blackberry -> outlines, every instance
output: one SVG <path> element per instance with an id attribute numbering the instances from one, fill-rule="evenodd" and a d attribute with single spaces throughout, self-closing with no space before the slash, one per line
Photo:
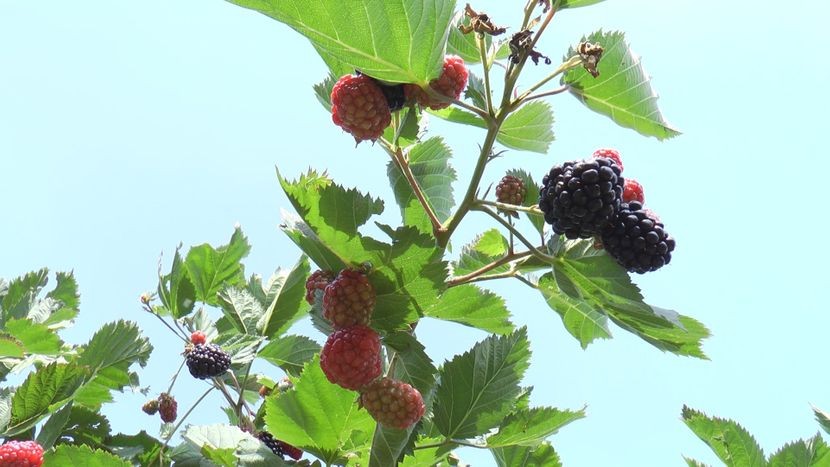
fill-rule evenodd
<path id="1" fill-rule="evenodd" d="M 407 429 L 419 421 L 425 412 L 425 405 L 421 393 L 414 387 L 406 383 L 386 377 L 374 381 L 362 389 L 358 404 L 367 410 L 376 421 L 385 427 L 399 429 Z"/>
<path id="2" fill-rule="evenodd" d="M 601 157 L 583 161 L 571 161 L 553 167 L 544 178 L 540 192 L 539 207 L 544 213 L 545 221 L 551 225 L 554 233 L 563 234 L 569 239 L 588 238 L 600 233 L 619 211 L 624 185 L 621 169 L 612 159 Z"/>
<path id="3" fill-rule="evenodd" d="M 500 181 L 496 187 L 496 197 L 498 202 L 506 204 L 521 206 L 524 202 L 526 191 L 523 181 L 515 176 L 505 175 Z M 512 216 L 516 217 L 519 215 L 514 211 L 505 211 Z"/>
<path id="4" fill-rule="evenodd" d="M 260 432 L 255 435 L 263 443 L 276 455 L 282 458 L 286 455 L 295 460 L 299 460 L 302 456 L 302 450 L 299 449 L 280 440 L 275 439 L 269 432 Z"/>
<path id="5" fill-rule="evenodd" d="M 219 376 L 226 372 L 230 366 L 231 360 L 229 354 L 216 344 L 198 344 L 191 347 L 187 350 L 186 363 L 191 375 L 199 379 L 204 379 Z"/>
<path id="6" fill-rule="evenodd" d="M 351 269 L 343 269 L 336 278 L 325 287 L 322 306 L 323 316 L 337 329 L 358 325 L 369 325 L 376 300 L 376 293 L 366 274 L 360 271 Z"/>
<path id="7" fill-rule="evenodd" d="M 623 203 L 617 216 L 603 231 L 601 237 L 604 247 L 613 258 L 628 271 L 642 274 L 650 271 L 654 271 L 669 263 L 671 259 L 671 253 L 675 247 L 675 240 L 665 231 L 663 223 L 651 212 L 643 208 L 642 204 L 636 201 L 628 203 Z"/>
<path id="8" fill-rule="evenodd" d="M 324 291 L 326 287 L 335 277 L 334 272 L 327 270 L 317 270 L 308 277 L 305 285 L 306 291 L 305 299 L 309 305 L 314 305 L 315 299 L 315 294 L 317 290 Z"/>
<path id="9" fill-rule="evenodd" d="M 378 81 L 379 86 L 388 104 L 390 112 L 393 112 L 399 110 L 405 106 L 407 101 L 403 84 L 387 85 Z"/>
<path id="10" fill-rule="evenodd" d="M 149 415 L 154 415 L 158 412 L 159 408 L 159 399 L 152 399 L 145 402 L 142 406 L 142 411 Z"/>
<path id="11" fill-rule="evenodd" d="M 177 417 L 177 402 L 174 397 L 166 393 L 161 393 L 158 398 L 158 412 L 162 421 L 166 423 L 171 423 L 175 421 Z"/>

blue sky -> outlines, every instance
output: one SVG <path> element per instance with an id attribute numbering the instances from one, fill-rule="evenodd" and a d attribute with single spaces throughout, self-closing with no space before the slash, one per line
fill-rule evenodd
<path id="1" fill-rule="evenodd" d="M 818 431 L 808 404 L 830 409 L 825 339 L 830 320 L 825 295 L 828 286 L 824 179 L 828 64 L 821 54 L 827 7 L 817 0 L 775 7 L 745 0 L 714 3 L 655 0 L 610 0 L 591 7 L 563 12 L 542 41 L 543 52 L 557 59 L 581 36 L 597 29 L 622 29 L 652 75 L 664 113 L 685 135 L 663 143 L 617 127 L 564 94 L 553 98 L 557 139 L 548 155 L 512 152 L 489 167 L 485 180 L 496 181 L 507 168 L 521 167 L 540 176 L 554 163 L 586 156 L 597 147 L 617 147 L 625 157 L 626 173 L 645 185 L 648 204 L 660 214 L 679 245 L 670 267 L 637 279 L 648 301 L 693 316 L 710 327 L 714 336 L 704 344 L 711 361 L 698 361 L 662 353 L 618 329 L 612 339 L 582 350 L 538 295 L 516 284 L 498 284 L 520 324 L 528 324 L 534 355 L 525 383 L 535 386 L 533 404 L 571 408 L 588 405 L 588 418 L 567 427 L 552 439 L 566 466 L 683 466 L 682 454 L 720 465 L 679 419 L 682 404 L 742 422 L 769 453 L 794 438 L 811 436 Z M 333 126 L 310 89 L 327 72 L 309 44 L 293 31 L 263 16 L 220 1 L 34 2 L 0 0 L 0 198 L 4 201 L 0 238 L 0 277 L 12 277 L 40 267 L 75 271 L 82 292 L 82 316 L 65 339 L 83 343 L 101 323 L 122 317 L 139 321 L 157 347 L 143 380 L 159 392 L 173 371 L 168 358 L 181 350 L 159 323 L 141 314 L 137 296 L 154 287 L 160 252 L 169 258 L 177 244 L 222 243 L 238 222 L 254 244 L 246 270 L 264 275 L 295 262 L 300 253 L 277 228 L 280 209 L 289 207 L 276 182 L 274 167 L 291 177 L 311 166 L 326 170 L 338 181 L 388 199 L 382 220 L 393 223 L 399 219 L 386 179 L 384 153 L 366 143 L 355 149 L 352 138 Z M 448 324 L 427 323 L 418 330 L 438 362 L 467 348 L 485 335 Z M 105 410 L 118 431 L 157 430 L 156 421 L 139 413 L 141 395 L 126 395 Z M 483 138 L 482 132 L 434 121 L 431 131 L 449 136 L 461 182 L 469 176 L 473 159 L 468 138 Z M 516 24 L 523 2 L 482 1 L 475 4 L 506 24 Z M 477 466 L 492 465 L 489 455 L 462 450 L 463 459 Z M 459 232 L 470 239 L 485 220 L 472 215 Z M 202 424 L 222 419 L 219 411 L 203 411 L 194 421 Z M 315 335 L 307 325 L 297 330 Z"/>

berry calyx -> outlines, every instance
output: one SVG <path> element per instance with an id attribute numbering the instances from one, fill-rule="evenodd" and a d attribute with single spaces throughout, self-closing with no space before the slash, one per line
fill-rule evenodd
<path id="1" fill-rule="evenodd" d="M 526 194 L 526 189 L 522 180 L 514 176 L 509 175 L 505 175 L 500 181 L 496 187 L 496 195 L 497 201 L 501 203 L 520 206 L 524 203 L 524 199 Z M 518 214 L 514 211 L 508 211 L 513 216 L 518 216 Z"/>
<path id="2" fill-rule="evenodd" d="M 302 457 L 303 451 L 283 441 L 275 439 L 270 433 L 262 431 L 256 434 L 256 437 L 261 441 L 276 455 L 282 458 L 286 455 L 295 460 L 298 460 Z"/>
<path id="3" fill-rule="evenodd" d="M 620 154 L 617 150 L 609 148 L 602 148 L 595 151 L 592 156 L 594 158 L 608 158 L 614 160 L 619 167 L 621 172 L 624 170 L 624 166 L 622 162 Z"/>
<path id="4" fill-rule="evenodd" d="M 376 295 L 373 287 L 363 272 L 351 269 L 343 269 L 336 278 L 327 285 L 324 291 L 322 307 L 324 317 L 331 322 L 336 330 L 355 325 L 368 325 L 375 305 Z"/>
<path id="5" fill-rule="evenodd" d="M 633 201 L 636 201 L 640 203 L 644 203 L 644 193 L 643 186 L 637 181 L 634 179 L 628 178 L 625 179 L 623 195 L 622 199 L 624 203 L 629 203 Z"/>
<path id="6" fill-rule="evenodd" d="M 569 239 L 588 238 L 600 233 L 619 211 L 623 191 L 624 181 L 621 175 L 621 170 L 614 160 L 602 157 L 581 161 L 570 161 L 553 167 L 548 174 L 544 176 L 540 191 L 539 208 L 544 214 L 545 221 L 551 225 L 554 233 L 563 234 Z"/>
<path id="7" fill-rule="evenodd" d="M 436 93 L 451 99 L 458 99 L 463 91 L 467 84 L 469 74 L 462 58 L 454 55 L 445 56 L 442 72 L 440 76 L 429 83 L 430 88 Z M 439 110 L 450 106 L 450 101 L 436 99 L 430 96 L 428 92 L 414 84 L 407 84 L 403 87 L 408 100 L 416 100 L 421 106 L 428 107 L 433 110 Z"/>
<path id="8" fill-rule="evenodd" d="M 327 285 L 335 278 L 335 274 L 331 271 L 327 270 L 317 270 L 309 276 L 305 284 L 306 292 L 305 298 L 309 305 L 313 305 L 315 301 L 315 291 L 324 291 Z"/>
<path id="9" fill-rule="evenodd" d="M 419 421 L 425 412 L 425 405 L 421 394 L 417 389 L 406 383 L 385 377 L 372 382 L 361 391 L 359 402 L 377 422 L 388 428 L 407 429 Z"/>
<path id="10" fill-rule="evenodd" d="M 382 365 L 380 352 L 381 348 L 379 335 L 372 329 L 365 326 L 358 325 L 335 331 L 330 335 L 321 352 L 320 364 L 323 371 L 329 381 L 347 389 L 356 390 L 361 388 L 380 376 L 382 369 Z"/>
<path id="11" fill-rule="evenodd" d="M 158 412 L 162 421 L 166 423 L 171 423 L 175 421 L 177 417 L 177 402 L 172 396 L 166 393 L 159 394 L 158 403 Z"/>
<path id="12" fill-rule="evenodd" d="M 35 441 L 10 441 L 0 446 L 0 466 L 7 467 L 39 467 L 43 465 L 43 457 L 44 449 Z"/>
<path id="13" fill-rule="evenodd" d="M 192 332 L 190 338 L 191 343 L 195 345 L 201 344 L 205 344 L 206 342 L 206 336 L 204 332 L 199 330 Z"/>
<path id="14" fill-rule="evenodd" d="M 219 376 L 225 373 L 230 366 L 231 360 L 229 355 L 219 346 L 215 344 L 197 344 L 189 347 L 186 351 L 186 364 L 191 375 L 199 379 L 204 379 Z"/>
<path id="15" fill-rule="evenodd" d="M 391 121 L 391 114 L 386 97 L 375 80 L 368 76 L 362 75 L 347 75 L 340 78 L 334 86 L 331 93 L 331 103 L 332 121 L 352 135 L 357 143 L 367 140 L 375 140 L 381 136 Z"/>
<path id="16" fill-rule="evenodd" d="M 675 247 L 675 240 L 665 231 L 663 223 L 651 212 L 643 208 L 641 203 L 634 201 L 630 203 L 623 203 L 617 216 L 604 230 L 601 237 L 605 250 L 622 266 L 628 271 L 642 274 L 647 272 L 654 271 L 669 263 L 671 259 L 671 254 Z"/>

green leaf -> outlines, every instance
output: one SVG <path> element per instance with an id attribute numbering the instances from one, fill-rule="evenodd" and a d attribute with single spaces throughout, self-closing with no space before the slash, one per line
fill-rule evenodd
<path id="1" fill-rule="evenodd" d="M 558 300 L 563 303 L 549 303 L 562 314 L 562 310 L 573 310 L 567 306 L 572 304 L 586 312 L 592 311 L 610 317 L 615 323 L 662 350 L 682 355 L 706 358 L 701 348 L 702 342 L 709 335 L 708 331 L 701 323 L 672 311 L 650 306 L 643 301 L 639 290 L 622 267 L 606 254 L 577 255 L 581 251 L 578 246 L 586 242 L 580 242 L 561 253 L 560 260 L 554 266 L 553 276 L 556 282 L 545 281 L 546 291 L 550 294 L 552 302 Z M 566 326 L 576 337 L 575 331 L 584 332 L 583 327 L 570 326 L 566 321 Z M 596 331 L 595 327 L 589 324 L 589 331 Z M 581 340 L 584 347 L 591 340 Z M 550 293 L 555 290 L 555 286 L 559 288 L 559 293 Z M 600 322 L 598 316 L 595 325 Z"/>
<path id="2" fill-rule="evenodd" d="M 275 338 L 259 352 L 258 356 L 279 367 L 288 374 L 294 376 L 299 376 L 305 364 L 313 359 L 314 355 L 320 351 L 320 346 L 314 341 L 304 336 L 292 335 Z"/>
<path id="3" fill-rule="evenodd" d="M 142 430 L 135 435 L 130 435 L 118 434 L 109 438 L 106 446 L 114 453 L 120 457 L 131 460 L 134 464 L 143 465 L 151 465 L 152 462 L 158 462 L 160 452 L 162 447 L 162 443 Z M 170 465 L 165 452 L 161 465 Z"/>
<path id="4" fill-rule="evenodd" d="M 191 248 L 187 255 L 184 264 L 195 288 L 197 299 L 214 306 L 219 304 L 217 296 L 218 292 L 228 286 L 245 286 L 244 269 L 240 261 L 250 252 L 250 246 L 241 229 L 236 228 L 228 245 L 224 245 L 217 248 L 204 244 Z"/>
<path id="5" fill-rule="evenodd" d="M 455 0 L 386 0 L 382 2 L 367 0 L 318 0 L 310 1 L 288 0 L 229 0 L 233 3 L 258 11 L 286 24 L 309 39 L 328 63 L 336 56 L 336 61 L 381 80 L 399 83 L 413 83 L 424 85 L 439 75 L 455 4 Z"/>
<path id="6" fill-rule="evenodd" d="M 477 115 L 453 106 L 452 106 L 439 110 L 431 110 L 427 109 L 426 112 L 448 121 L 467 125 L 485 129 L 487 128 L 487 124 Z"/>
<path id="7" fill-rule="evenodd" d="M 0 387 L 0 430 L 5 430 L 11 420 L 12 414 L 12 401 L 13 395 L 12 388 L 4 387 Z"/>
<path id="8" fill-rule="evenodd" d="M 525 207 L 530 207 L 538 204 L 539 198 L 540 187 L 528 172 L 518 169 L 512 169 L 507 172 L 507 175 L 513 176 L 521 180 L 525 188 L 525 196 L 522 205 Z M 520 213 L 520 215 L 525 215 L 540 235 L 544 232 L 545 221 L 543 216 L 526 213 Z"/>
<path id="9" fill-rule="evenodd" d="M 323 107 L 329 112 L 331 111 L 331 93 L 335 84 L 338 79 L 333 73 L 329 73 L 329 75 L 322 81 L 314 85 L 313 89 L 316 97 Z"/>
<path id="10" fill-rule="evenodd" d="M 559 6 L 559 9 L 571 8 L 575 8 L 587 6 L 602 2 L 603 0 L 562 0 Z"/>
<path id="11" fill-rule="evenodd" d="M 17 390 L 12 398 L 12 409 L 10 421 L 2 435 L 6 437 L 21 433 L 31 428 L 51 413 L 69 401 L 87 378 L 87 372 L 75 365 L 53 363 L 29 374 L 24 382 Z"/>
<path id="12" fill-rule="evenodd" d="M 241 334 L 221 329 L 219 335 L 213 342 L 218 345 L 226 352 L 230 355 L 232 365 L 237 366 L 245 365 L 250 362 L 256 357 L 257 349 L 264 339 L 260 336 Z"/>
<path id="13" fill-rule="evenodd" d="M 816 419 L 822 428 L 826 433 L 830 434 L 830 414 L 816 407 L 812 407 L 815 415 Z"/>
<path id="14" fill-rule="evenodd" d="M 476 237 L 472 242 L 464 246 L 458 261 L 453 265 L 453 272 L 455 276 L 460 276 L 469 274 L 495 261 L 504 257 L 508 251 L 509 244 L 506 238 L 496 229 L 491 229 Z M 489 271 L 492 273 L 497 273 L 509 271 L 509 265 L 504 265 Z"/>
<path id="15" fill-rule="evenodd" d="M 56 284 L 54 289 L 46 294 L 46 298 L 57 302 L 60 306 L 50 314 L 44 317 L 43 321 L 39 321 L 30 315 L 30 318 L 37 322 L 42 322 L 53 329 L 66 327 L 79 313 L 80 297 L 78 290 L 78 285 L 73 273 L 56 272 Z"/>
<path id="16" fill-rule="evenodd" d="M 22 319 L 26 317 L 29 311 L 36 301 L 38 295 L 42 289 L 47 284 L 48 276 L 48 269 L 44 268 L 37 271 L 31 272 L 15 279 L 6 285 L 5 292 L 0 303 L 0 326 L 10 319 Z"/>
<path id="17" fill-rule="evenodd" d="M 83 350 L 78 360 L 78 364 L 89 367 L 93 372 L 106 368 L 126 363 L 126 364 L 139 363 L 142 367 L 145 366 L 152 350 L 152 346 L 147 338 L 142 336 L 141 331 L 136 323 L 122 320 L 105 324 L 95 333 Z"/>
<path id="18" fill-rule="evenodd" d="M 31 354 L 55 356 L 60 354 L 63 343 L 55 332 L 51 331 L 45 324 L 34 323 L 28 319 L 12 319 L 6 322 L 5 330 L 17 343 L 21 344 L 25 350 L 26 354 Z"/>
<path id="19" fill-rule="evenodd" d="M 575 289 L 575 285 L 564 275 L 555 275 L 551 273 L 547 273 L 539 279 L 538 287 L 547 304 L 562 317 L 566 330 L 579 340 L 583 348 L 587 347 L 590 343 L 599 338 L 606 339 L 611 337 L 606 315 L 588 303 L 568 292 Z"/>
<path id="20" fill-rule="evenodd" d="M 409 148 L 419 140 L 422 134 L 422 129 L 421 124 L 426 124 L 426 119 L 422 123 L 419 119 L 419 111 L 414 105 L 401 110 L 393 115 L 392 125 L 388 126 L 384 131 L 383 138 L 390 142 L 394 142 L 397 135 L 397 146 L 403 149 Z"/>
<path id="21" fill-rule="evenodd" d="M 530 353 L 525 327 L 508 336 L 492 336 L 477 344 L 469 351 L 456 357 L 444 365 L 440 373 L 440 382 L 437 388 L 433 420 L 439 431 L 448 438 L 468 438 L 483 434 L 500 423 L 512 409 L 516 398 L 521 392 L 519 384 L 529 364 Z"/>
<path id="22" fill-rule="evenodd" d="M 83 444 L 95 448 L 103 448 L 110 435 L 111 427 L 108 419 L 96 411 L 73 404 L 71 409 L 69 418 L 59 439 L 56 444 L 62 444 L 66 443 L 75 444 Z"/>
<path id="23" fill-rule="evenodd" d="M 497 467 L 523 467 L 527 466 L 550 467 L 562 467 L 561 461 L 558 455 L 549 443 L 543 443 L 537 447 L 519 446 L 510 446 L 490 449 L 496 461 Z"/>
<path id="24" fill-rule="evenodd" d="M 423 345 L 413 336 L 405 331 L 389 335 L 384 339 L 384 343 L 390 351 L 394 351 L 395 367 L 390 377 L 406 382 L 416 388 L 425 398 L 425 403 L 429 406 L 437 372 L 430 358 L 426 353 Z M 389 429 L 378 424 L 373 440 L 370 461 L 370 466 L 380 467 L 397 464 L 399 459 L 405 452 L 410 451 L 415 441 L 413 433 L 418 430 L 418 424 L 406 430 Z"/>
<path id="25" fill-rule="evenodd" d="M 768 463 L 768 467 L 808 467 L 821 465 L 816 462 L 823 458 L 823 451 L 827 451 L 827 446 L 818 434 L 814 438 L 806 440 L 800 440 L 793 442 L 787 444 L 770 457 Z M 827 458 L 822 465 L 830 465 L 826 463 L 830 458 Z"/>
<path id="26" fill-rule="evenodd" d="M 582 67 L 571 69 L 562 77 L 562 83 L 568 85 L 571 93 L 591 110 L 607 116 L 620 126 L 633 129 L 646 136 L 653 136 L 661 140 L 670 138 L 681 134 L 664 119 L 657 105 L 658 96 L 651 87 L 650 78 L 643 68 L 639 58 L 630 50 L 622 32 L 604 32 L 600 30 L 581 40 L 601 44 L 605 51 L 598 65 L 599 77 L 594 78 Z M 568 51 L 568 56 L 576 55 L 576 51 L 572 48 Z"/>
<path id="27" fill-rule="evenodd" d="M 260 331 L 258 325 L 262 320 L 266 311 L 263 306 L 249 290 L 237 287 L 227 287 L 217 295 L 221 307 L 228 322 L 232 324 L 236 331 L 240 333 L 255 336 L 260 336 Z"/>
<path id="28" fill-rule="evenodd" d="M 548 437 L 554 434 L 560 429 L 571 422 L 585 417 L 584 409 L 577 411 L 563 410 L 547 407 L 523 409 L 509 415 L 501 424 L 497 433 L 487 438 L 487 447 L 503 447 L 516 445 L 529 446 L 536 446 L 540 444 Z"/>
<path id="29" fill-rule="evenodd" d="M 165 308 L 172 314 L 174 318 L 180 318 L 186 316 L 192 312 L 196 301 L 196 292 L 194 284 L 189 276 L 180 253 L 181 244 L 176 250 L 174 255 L 170 273 L 160 277 L 157 292 L 160 299 Z"/>
<path id="30" fill-rule="evenodd" d="M 285 464 L 261 442 L 250 434 L 242 431 L 238 427 L 217 424 L 203 426 L 190 426 L 183 435 L 185 443 L 195 448 L 206 458 L 220 465 L 234 467 L 238 465 L 253 466 L 279 466 Z M 177 452 L 173 455 L 177 463 L 183 460 Z"/>
<path id="31" fill-rule="evenodd" d="M 46 450 L 50 449 L 61 435 L 69 419 L 73 406 L 71 402 L 56 412 L 51 415 L 41 428 L 36 439 L 39 444 Z"/>
<path id="32" fill-rule="evenodd" d="M 684 459 L 689 467 L 709 467 L 709 466 L 701 462 L 684 456 Z"/>
<path id="33" fill-rule="evenodd" d="M 330 464 L 335 463 L 348 453 L 367 449 L 376 423 L 366 411 L 359 409 L 356 403 L 356 394 L 329 382 L 320 368 L 318 357 L 307 364 L 299 378 L 294 381 L 295 390 L 269 397 L 265 402 L 266 410 L 265 421 L 269 432 L 277 438 L 302 449 Z"/>
<path id="34" fill-rule="evenodd" d="M 258 324 L 258 328 L 262 329 L 262 334 L 269 338 L 276 337 L 286 331 L 288 327 L 307 312 L 308 306 L 305 301 L 305 282 L 310 272 L 310 268 L 307 257 L 303 256 L 297 262 L 291 270 L 278 269 L 271 277 L 265 287 L 259 287 L 265 293 L 264 299 L 261 303 L 266 307 L 262 322 Z"/>
<path id="35" fill-rule="evenodd" d="M 464 285 L 450 288 L 441 295 L 438 302 L 424 311 L 424 316 L 455 322 L 495 334 L 508 334 L 514 331 L 514 326 L 510 320 L 510 313 L 507 309 L 503 299 L 494 293 L 480 288 L 474 285 Z"/>
<path id="36" fill-rule="evenodd" d="M 439 220 L 443 222 L 450 216 L 454 203 L 452 184 L 456 179 L 456 171 L 448 164 L 451 157 L 451 150 L 440 137 L 433 137 L 412 147 L 408 153 L 409 167 L 414 177 Z M 405 225 L 415 226 L 421 233 L 432 234 L 432 225 L 406 178 L 396 164 L 390 162 L 387 167 L 388 176 L 398 204 L 401 208 L 402 217 Z"/>
<path id="37" fill-rule="evenodd" d="M 765 467 L 767 464 L 762 450 L 753 437 L 742 427 L 733 421 L 712 417 L 708 417 L 702 413 L 684 406 L 682 413 L 683 421 L 693 432 L 711 448 L 718 458 L 729 466 L 742 467 Z"/>
<path id="38" fill-rule="evenodd" d="M 99 450 L 94 450 L 88 446 L 66 445 L 60 445 L 53 451 L 47 451 L 44 455 L 44 465 L 66 466 L 103 467 L 131 467 L 131 464 L 116 456 L 105 451 Z"/>
<path id="39" fill-rule="evenodd" d="M 9 358 L 22 359 L 25 355 L 25 349 L 22 342 L 10 335 L 6 334 L 0 334 L 0 358 L 4 359 Z"/>
<path id="40" fill-rule="evenodd" d="M 543 101 L 534 101 L 524 105 L 517 111 L 509 115 L 502 126 L 497 139 L 500 143 L 509 148 L 546 154 L 551 144 L 554 140 L 554 136 L 552 128 L 554 119 L 550 105 Z"/>

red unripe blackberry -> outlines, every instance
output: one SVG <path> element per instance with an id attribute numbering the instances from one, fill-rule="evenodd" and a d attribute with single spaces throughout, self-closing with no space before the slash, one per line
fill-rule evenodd
<path id="1" fill-rule="evenodd" d="M 626 203 L 636 201 L 640 203 L 644 203 L 644 193 L 643 186 L 639 182 L 634 179 L 626 178 L 625 180 L 622 200 Z"/>
<path id="2" fill-rule="evenodd" d="M 526 193 L 526 189 L 522 180 L 514 176 L 506 175 L 500 181 L 496 187 L 496 195 L 497 201 L 501 203 L 519 206 L 523 205 Z M 519 215 L 514 211 L 510 211 L 511 215 L 515 216 Z"/>
<path id="3" fill-rule="evenodd" d="M 158 412 L 162 421 L 166 423 L 171 423 L 175 421 L 177 417 L 177 402 L 172 396 L 166 393 L 161 393 L 158 399 Z"/>
<path id="4" fill-rule="evenodd" d="M 595 151 L 592 156 L 594 158 L 609 158 L 615 161 L 615 163 L 619 166 L 621 173 L 624 169 L 624 166 L 622 162 L 620 154 L 617 150 L 609 148 L 602 148 Z"/>
<path id="5" fill-rule="evenodd" d="M 417 389 L 406 383 L 385 377 L 373 382 L 362 389 L 359 401 L 360 405 L 367 410 L 376 421 L 387 428 L 406 429 L 418 422 L 424 414 L 425 406 L 422 396 Z"/>
<path id="6" fill-rule="evenodd" d="M 376 81 L 367 75 L 347 75 L 340 78 L 334 86 L 331 95 L 331 103 L 332 121 L 353 136 L 358 143 L 367 140 L 375 140 L 380 137 L 391 122 L 391 114 L 387 100 Z"/>
<path id="7" fill-rule="evenodd" d="M 313 305 L 315 300 L 315 292 L 318 290 L 323 291 L 330 282 L 335 278 L 335 274 L 331 271 L 327 270 L 317 270 L 309 276 L 305 284 L 306 292 L 305 298 L 309 305 Z"/>
<path id="8" fill-rule="evenodd" d="M 451 55 L 445 57 L 442 72 L 440 76 L 429 83 L 430 88 L 437 93 L 452 99 L 458 99 L 466 86 L 468 79 L 468 71 L 461 57 Z M 425 90 L 414 84 L 407 84 L 403 87 L 408 100 L 416 100 L 421 106 L 428 107 L 433 110 L 439 110 L 448 107 L 451 102 L 432 98 Z"/>
<path id="9" fill-rule="evenodd" d="M 371 328 L 359 325 L 338 330 L 330 335 L 322 350 L 320 360 L 321 368 L 329 381 L 346 389 L 357 390 L 379 377 L 382 370 L 381 353 L 381 347 L 379 335 Z"/>
<path id="10" fill-rule="evenodd" d="M 44 449 L 35 441 L 10 441 L 0 446 L 0 467 L 40 467 L 43 463 L 43 457 Z"/>
<path id="11" fill-rule="evenodd" d="M 206 379 L 222 375 L 227 371 L 231 363 L 231 358 L 221 347 L 215 344 L 199 344 L 189 347 L 186 351 L 186 364 L 191 375 L 199 379 Z"/>
<path id="12" fill-rule="evenodd" d="M 671 254 L 675 247 L 675 240 L 665 230 L 662 222 L 643 208 L 641 203 L 635 201 L 630 203 L 623 203 L 618 215 L 604 230 L 601 237 L 605 250 L 621 265 L 628 271 L 642 274 L 650 271 L 654 271 L 669 263 L 671 259 Z"/>
<path id="13" fill-rule="evenodd" d="M 336 278 L 327 285 L 324 291 L 322 308 L 324 317 L 331 323 L 335 329 L 339 329 L 355 325 L 369 325 L 376 300 L 376 295 L 373 287 L 364 273 L 353 269 L 343 269 Z"/>
<path id="14" fill-rule="evenodd" d="M 154 415 L 158 412 L 159 408 L 159 403 L 158 399 L 152 399 L 145 402 L 142 407 L 142 411 L 149 415 Z"/>
<path id="15" fill-rule="evenodd" d="M 563 234 L 569 239 L 588 238 L 600 233 L 605 226 L 614 218 L 620 207 L 624 183 L 619 166 L 611 158 L 595 158 L 589 160 L 567 162 L 553 167 L 543 179 L 540 191 L 539 208 L 543 211 L 545 220 L 551 225 L 554 233 Z"/>
<path id="16" fill-rule="evenodd" d="M 200 330 L 196 330 L 191 333 L 190 339 L 191 343 L 195 345 L 200 344 L 205 344 L 206 342 L 206 336 L 204 332 Z"/>
<path id="17" fill-rule="evenodd" d="M 273 453 L 281 458 L 287 455 L 293 459 L 298 460 L 302 457 L 303 451 L 291 445 L 280 440 L 275 439 L 270 433 L 262 431 L 256 434 L 256 437 L 266 445 Z"/>

